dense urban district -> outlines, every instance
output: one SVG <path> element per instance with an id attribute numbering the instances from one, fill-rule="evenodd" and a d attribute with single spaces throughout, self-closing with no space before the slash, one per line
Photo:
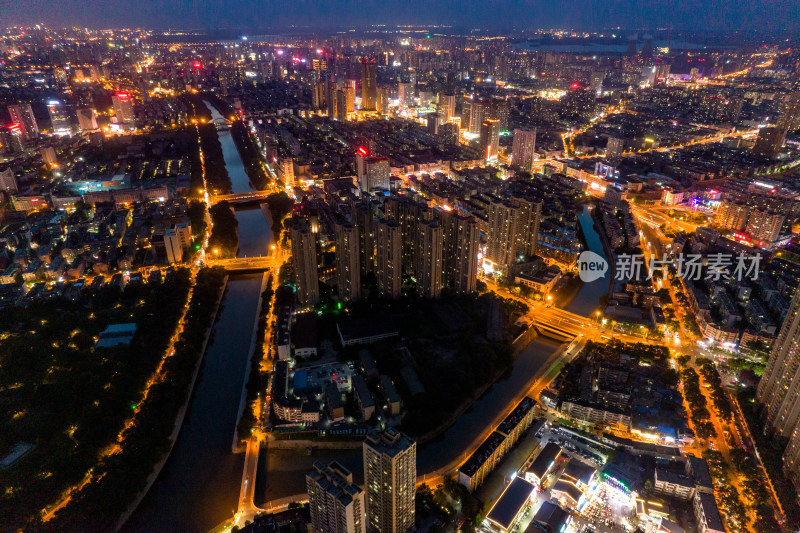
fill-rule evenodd
<path id="1" fill-rule="evenodd" d="M 447 27 L 372 27 L 320 34 L 228 35 L 140 30 L 58 30 L 39 26 L 6 28 L 0 40 L 0 532 L 242 532 L 385 533 L 478 531 L 486 533 L 774 533 L 800 530 L 800 48 L 794 43 L 713 43 L 665 31 L 462 33 Z"/>

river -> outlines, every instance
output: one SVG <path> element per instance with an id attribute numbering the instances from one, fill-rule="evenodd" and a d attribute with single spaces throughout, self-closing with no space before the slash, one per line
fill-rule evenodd
<path id="1" fill-rule="evenodd" d="M 237 507 L 244 457 L 230 453 L 249 353 L 253 326 L 258 310 L 259 291 L 262 275 L 235 275 L 230 278 L 214 330 L 211 344 L 207 349 L 184 423 L 174 448 L 163 470 L 143 501 L 122 529 L 126 532 L 191 532 L 204 533 L 231 516 Z M 236 210 L 236 216 L 239 226 L 239 256 L 266 255 L 272 234 L 265 214 L 259 207 Z M 226 165 L 235 193 L 250 191 L 249 181 L 237 149 L 229 132 L 221 131 L 219 136 Z M 221 115 L 210 105 L 214 119 Z"/>
<path id="2" fill-rule="evenodd" d="M 600 298 L 608 293 L 610 278 L 610 268 L 601 278 L 595 281 L 583 284 L 575 298 L 565 309 L 571 312 L 588 318 L 600 304 Z M 582 212 L 578 214 L 578 220 L 580 224 L 589 250 L 599 255 L 608 261 L 601 239 L 594 226 L 594 220 L 591 214 L 591 207 L 587 205 Z"/>

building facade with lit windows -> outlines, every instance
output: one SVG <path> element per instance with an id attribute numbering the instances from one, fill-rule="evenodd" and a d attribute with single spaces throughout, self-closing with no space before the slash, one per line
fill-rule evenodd
<path id="1" fill-rule="evenodd" d="M 365 482 L 367 526 L 366 531 L 378 533 L 406 533 L 414 527 L 415 519 L 416 470 L 416 442 L 405 435 L 393 429 L 370 433 L 363 443 L 363 458 Z"/>
<path id="2" fill-rule="evenodd" d="M 316 533 L 365 533 L 365 508 L 364 493 L 353 481 L 352 473 L 336 461 L 326 465 L 319 462 L 314 463 L 314 470 L 306 474 L 306 486 L 309 499 L 309 509 L 311 520 L 311 532 Z"/>

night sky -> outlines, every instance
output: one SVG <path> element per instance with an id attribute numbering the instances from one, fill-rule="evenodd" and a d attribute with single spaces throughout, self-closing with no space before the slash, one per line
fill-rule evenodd
<path id="1" fill-rule="evenodd" d="M 41 22 L 53 27 L 84 26 L 104 28 L 133 27 L 196 29 L 280 29 L 290 25 L 319 28 L 374 24 L 448 24 L 461 29 L 477 28 L 498 29 L 572 28 L 592 30 L 620 26 L 624 28 L 647 28 L 670 27 L 674 29 L 716 33 L 732 32 L 783 34 L 800 31 L 800 0 L 434 0 L 103 0 L 0 0 L 0 24 L 27 24 Z"/>

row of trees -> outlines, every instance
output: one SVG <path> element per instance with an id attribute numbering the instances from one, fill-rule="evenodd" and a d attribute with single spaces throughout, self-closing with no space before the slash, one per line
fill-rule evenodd
<path id="1" fill-rule="evenodd" d="M 123 433 L 118 451 L 106 457 L 95 467 L 93 480 L 75 493 L 67 505 L 58 512 L 53 519 L 43 524 L 36 524 L 33 530 L 49 532 L 79 531 L 88 533 L 112 531 L 117 520 L 135 500 L 145 486 L 155 466 L 170 449 L 172 434 L 179 411 L 187 399 L 195 369 L 202 355 L 204 343 L 214 317 L 226 276 L 224 270 L 219 268 L 204 268 L 198 272 L 191 300 L 173 354 L 164 359 L 160 379 L 151 385 L 146 400 L 139 405 L 132 423 Z"/>
<path id="2" fill-rule="evenodd" d="M 700 371 L 705 381 L 709 384 L 711 391 L 711 395 L 714 402 L 715 409 L 719 417 L 726 421 L 730 421 L 733 414 L 731 404 L 722 386 L 721 380 L 713 362 L 710 359 L 702 358 L 697 361 L 700 365 Z"/>
<path id="3" fill-rule="evenodd" d="M 687 367 L 682 369 L 680 373 L 683 384 L 683 393 L 690 407 L 690 415 L 697 437 L 704 439 L 714 438 L 718 435 L 710 419 L 710 412 L 708 411 L 706 399 L 700 388 L 699 376 L 695 370 L 691 367 Z"/>
<path id="4" fill-rule="evenodd" d="M 246 400 L 244 412 L 238 423 L 238 434 L 240 439 L 248 439 L 258 424 L 255 407 L 258 400 L 258 392 L 265 389 L 269 374 L 260 369 L 265 355 L 264 350 L 265 345 L 271 346 L 271 339 L 265 339 L 266 329 L 270 319 L 274 292 L 272 287 L 274 278 L 271 274 L 261 297 L 261 307 L 259 317 L 254 351 L 251 358 L 251 365 L 249 377 L 246 387 Z"/>
<path id="5" fill-rule="evenodd" d="M 209 244 L 208 248 L 209 252 L 213 258 L 231 258 L 236 257 L 239 243 L 238 230 L 238 222 L 232 209 L 228 202 L 224 201 L 216 204 L 209 209 L 212 220 L 212 230 L 209 239 Z"/>
<path id="6" fill-rule="evenodd" d="M 783 468 L 783 456 L 787 440 L 765 428 L 765 421 L 755 403 L 753 389 L 745 389 L 738 394 L 737 401 L 747 423 L 751 435 L 758 449 L 760 459 L 768 475 L 789 524 L 795 530 L 800 528 L 800 506 L 794 486 L 784 473 Z"/>

